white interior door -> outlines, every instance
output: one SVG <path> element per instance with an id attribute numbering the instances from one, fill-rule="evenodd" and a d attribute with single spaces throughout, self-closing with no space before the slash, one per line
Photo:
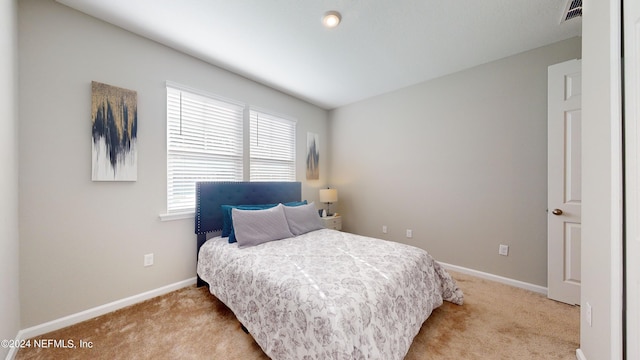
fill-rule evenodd
<path id="1" fill-rule="evenodd" d="M 626 146 L 625 153 L 626 183 L 625 187 L 626 225 L 626 294 L 627 324 L 626 329 L 627 359 L 640 359 L 640 295 L 640 1 L 623 1 L 624 11 L 624 20 L 625 88 L 625 132 Z"/>
<path id="2" fill-rule="evenodd" d="M 548 298 L 571 304 L 580 304 L 581 262 L 581 132 L 582 125 L 581 116 L 581 60 L 573 60 L 550 66 L 548 70 Z"/>

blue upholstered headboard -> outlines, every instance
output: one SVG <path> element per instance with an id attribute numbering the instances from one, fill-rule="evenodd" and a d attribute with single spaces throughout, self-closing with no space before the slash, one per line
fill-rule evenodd
<path id="1" fill-rule="evenodd" d="M 206 234 L 209 232 L 222 231 L 223 219 L 221 205 L 242 205 L 265 204 L 293 202 L 301 200 L 301 182 L 197 182 L 196 187 L 196 199 L 195 232 L 197 236 L 197 256 L 201 247 L 206 241 Z M 198 287 L 205 284 L 198 276 Z"/>
<path id="2" fill-rule="evenodd" d="M 195 234 L 204 234 L 208 232 L 218 231 L 222 230 L 222 223 L 223 219 L 221 205 L 240 205 L 263 204 L 292 202 L 301 200 L 301 182 L 198 182 L 196 185 L 196 199 Z"/>

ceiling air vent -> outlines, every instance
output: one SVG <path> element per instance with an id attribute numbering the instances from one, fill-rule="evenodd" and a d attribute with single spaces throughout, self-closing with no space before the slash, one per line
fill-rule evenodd
<path id="1" fill-rule="evenodd" d="M 582 16 L 582 0 L 568 0 L 567 5 L 563 14 L 562 21 L 560 22 L 564 22 L 574 18 L 577 18 Z"/>

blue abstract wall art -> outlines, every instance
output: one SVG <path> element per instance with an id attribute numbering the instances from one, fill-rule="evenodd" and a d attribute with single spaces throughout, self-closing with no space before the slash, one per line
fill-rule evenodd
<path id="1" fill-rule="evenodd" d="M 93 81 L 92 88 L 92 181 L 137 181 L 137 92 Z"/>

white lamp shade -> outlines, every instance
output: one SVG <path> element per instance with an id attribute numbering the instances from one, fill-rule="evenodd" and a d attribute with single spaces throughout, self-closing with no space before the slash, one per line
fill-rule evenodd
<path id="1" fill-rule="evenodd" d="M 320 189 L 319 194 L 319 201 L 322 203 L 333 203 L 338 201 L 338 194 L 337 189 Z"/>

